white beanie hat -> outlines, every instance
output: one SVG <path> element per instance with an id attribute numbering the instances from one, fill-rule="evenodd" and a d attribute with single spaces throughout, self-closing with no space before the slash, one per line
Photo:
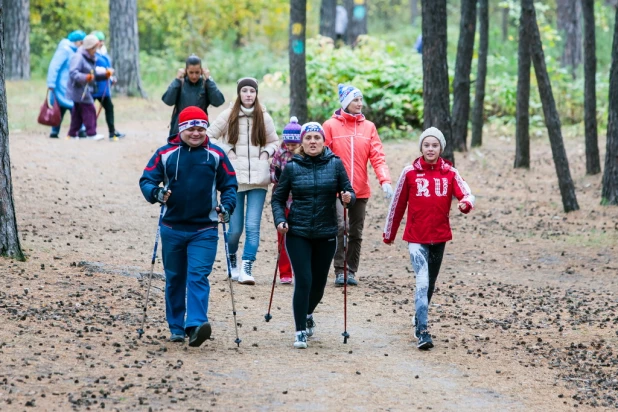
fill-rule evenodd
<path id="1" fill-rule="evenodd" d="M 342 109 L 345 111 L 350 104 L 354 99 L 358 97 L 362 97 L 360 90 L 355 87 L 343 84 L 339 84 L 338 87 L 339 99 Z"/>
<path id="2" fill-rule="evenodd" d="M 82 47 L 87 50 L 91 49 L 99 44 L 99 39 L 94 35 L 90 34 L 85 37 L 83 41 Z"/>
<path id="3" fill-rule="evenodd" d="M 423 132 L 420 136 L 419 141 L 419 150 L 423 151 L 422 150 L 422 144 L 424 139 L 432 136 L 438 139 L 439 142 L 441 147 L 441 152 L 445 151 L 446 142 L 445 138 L 443 134 L 440 130 L 435 127 L 430 127 L 424 131 Z"/>

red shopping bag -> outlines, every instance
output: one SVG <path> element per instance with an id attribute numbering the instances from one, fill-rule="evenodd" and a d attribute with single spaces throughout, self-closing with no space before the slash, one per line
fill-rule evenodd
<path id="1" fill-rule="evenodd" d="M 54 95 L 54 101 L 53 106 L 50 102 L 49 97 L 49 89 L 48 89 L 44 103 L 41 105 L 40 112 L 38 118 L 38 123 L 43 125 L 52 126 L 59 126 L 61 123 L 61 112 L 60 107 L 57 100 Z"/>

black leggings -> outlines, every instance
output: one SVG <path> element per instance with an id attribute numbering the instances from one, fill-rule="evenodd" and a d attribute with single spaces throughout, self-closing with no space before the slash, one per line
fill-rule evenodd
<path id="1" fill-rule="evenodd" d="M 114 108 L 111 97 L 107 96 L 103 96 L 105 97 L 100 97 L 94 98 L 99 101 L 105 111 L 105 117 L 107 125 L 109 130 L 109 135 L 114 134 L 115 130 L 114 119 Z"/>
<path id="2" fill-rule="evenodd" d="M 308 314 L 312 314 L 315 309 L 322 299 L 327 280 L 328 274 L 337 246 L 336 237 L 328 239 L 310 239 L 289 234 L 286 237 L 286 249 L 292 266 L 295 279 L 295 284 L 293 298 L 293 309 L 296 327 L 296 331 L 306 331 L 306 319 Z"/>

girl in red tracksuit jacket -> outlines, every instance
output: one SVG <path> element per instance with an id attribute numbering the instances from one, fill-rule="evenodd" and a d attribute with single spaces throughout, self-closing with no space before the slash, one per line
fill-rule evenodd
<path id="1" fill-rule="evenodd" d="M 410 257 L 416 276 L 414 334 L 418 341 L 417 348 L 428 349 L 434 346 L 427 328 L 428 307 L 435 287 L 444 252 L 446 242 L 453 239 L 449 221 L 449 215 L 453 196 L 459 200 L 458 209 L 465 214 L 469 213 L 474 208 L 474 198 L 469 187 L 450 162 L 440 157 L 446 143 L 442 132 L 432 126 L 421 134 L 419 144 L 422 156 L 416 159 L 411 166 L 404 168 L 397 184 L 389 210 L 383 236 L 386 244 L 392 244 L 395 238 L 406 208 L 408 209 L 406 225 L 403 240 L 408 242 Z"/>

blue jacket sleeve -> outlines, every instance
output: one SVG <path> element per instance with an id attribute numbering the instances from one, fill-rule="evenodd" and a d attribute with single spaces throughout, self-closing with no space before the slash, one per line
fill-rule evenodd
<path id="1" fill-rule="evenodd" d="M 236 173 L 226 154 L 222 153 L 223 155 L 217 169 L 216 182 L 217 189 L 220 193 L 220 202 L 223 206 L 231 215 L 235 209 L 236 205 L 236 196 L 238 188 Z"/>
<path id="2" fill-rule="evenodd" d="M 48 88 L 55 88 L 60 70 L 68 57 L 69 51 L 64 45 L 59 45 L 55 52 L 48 68 L 47 80 L 47 84 Z"/>
<path id="3" fill-rule="evenodd" d="M 156 204 L 157 200 L 154 195 L 154 191 L 160 186 L 164 179 L 164 170 L 160 153 L 160 149 L 156 151 L 144 169 L 142 176 L 139 181 L 139 184 L 143 195 L 148 202 Z"/>

